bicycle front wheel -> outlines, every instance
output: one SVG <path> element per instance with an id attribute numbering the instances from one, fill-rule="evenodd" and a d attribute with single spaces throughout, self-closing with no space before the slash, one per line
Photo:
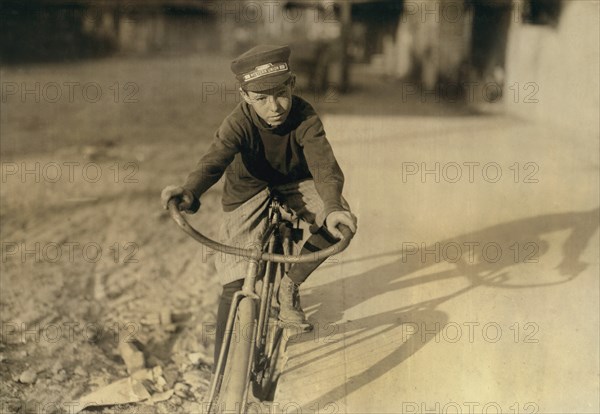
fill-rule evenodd
<path id="1" fill-rule="evenodd" d="M 236 315 L 227 358 L 217 404 L 217 412 L 238 413 L 246 413 L 244 397 L 249 385 L 249 374 L 254 336 L 256 325 L 256 306 L 252 299 L 245 297 L 240 302 Z"/>

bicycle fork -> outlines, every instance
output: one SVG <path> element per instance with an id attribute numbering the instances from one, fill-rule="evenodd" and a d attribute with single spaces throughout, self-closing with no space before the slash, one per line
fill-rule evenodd
<path id="1" fill-rule="evenodd" d="M 242 289 L 234 294 L 228 316 L 221 349 L 219 355 L 215 372 L 215 375 L 211 384 L 209 395 L 209 413 L 212 410 L 216 395 L 220 392 L 222 378 L 232 338 L 235 320 L 242 299 L 247 298 L 252 300 L 255 307 L 258 300 L 260 304 L 259 320 L 257 325 L 252 329 L 251 338 L 247 338 L 251 345 L 249 362 L 245 376 L 247 384 L 253 367 L 256 361 L 255 354 L 255 350 L 258 345 L 262 351 L 264 345 L 263 336 L 257 333 L 264 334 L 266 326 L 265 322 L 274 289 L 273 277 L 275 263 L 267 262 L 261 298 L 255 292 L 255 285 L 259 268 L 259 261 L 255 259 L 249 259 L 248 270 Z M 277 236 L 273 225 L 267 232 L 268 238 L 268 252 L 273 254 L 275 247 L 275 240 Z M 246 405 L 248 397 L 248 393 L 249 387 L 245 387 L 242 406 Z"/>

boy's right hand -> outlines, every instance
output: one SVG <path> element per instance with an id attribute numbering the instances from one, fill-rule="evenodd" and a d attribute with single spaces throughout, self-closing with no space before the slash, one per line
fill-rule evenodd
<path id="1" fill-rule="evenodd" d="M 188 213 L 193 213 L 197 212 L 200 206 L 200 202 L 199 202 L 191 191 L 179 186 L 170 185 L 166 187 L 162 190 L 161 197 L 161 201 L 164 209 L 168 209 L 168 202 L 173 198 L 179 199 L 179 203 L 178 206 L 179 210 Z"/>

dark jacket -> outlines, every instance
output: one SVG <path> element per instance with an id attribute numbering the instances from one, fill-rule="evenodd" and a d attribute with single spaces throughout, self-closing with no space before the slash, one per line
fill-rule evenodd
<path id="1" fill-rule="evenodd" d="M 250 105 L 242 101 L 224 121 L 219 128 L 207 152 L 200 160 L 195 170 L 190 173 L 184 186 L 198 198 L 209 188 L 219 180 L 225 172 L 226 176 L 222 201 L 225 212 L 233 210 L 266 187 L 308 179 L 313 179 L 317 190 L 324 204 L 324 218 L 332 211 L 343 210 L 341 200 L 344 177 L 325 134 L 322 122 L 310 104 L 294 94 L 290 112 L 285 122 L 277 127 L 270 127 L 256 113 Z"/>

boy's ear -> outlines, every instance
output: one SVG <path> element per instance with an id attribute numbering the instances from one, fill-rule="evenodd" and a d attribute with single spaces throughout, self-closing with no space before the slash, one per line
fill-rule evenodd
<path id="1" fill-rule="evenodd" d="M 246 103 L 251 104 L 252 102 L 249 96 L 246 91 L 245 91 L 241 88 L 239 88 L 239 91 L 241 96 L 244 100 Z"/>
<path id="2" fill-rule="evenodd" d="M 296 77 L 295 73 L 292 73 L 292 75 L 290 79 L 290 85 L 292 92 L 293 92 L 296 85 Z"/>

